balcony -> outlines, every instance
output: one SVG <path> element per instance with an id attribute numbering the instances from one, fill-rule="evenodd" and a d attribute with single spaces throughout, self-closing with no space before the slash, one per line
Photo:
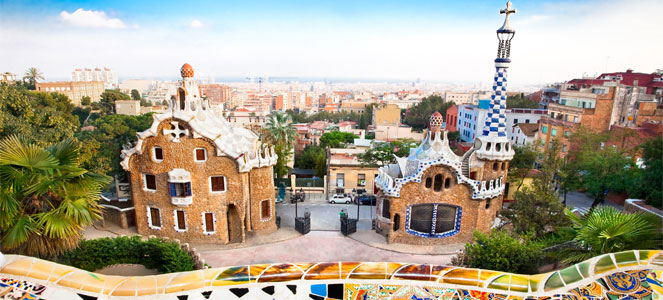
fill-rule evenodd
<path id="1" fill-rule="evenodd" d="M 172 197 L 171 198 L 171 204 L 178 206 L 187 206 L 192 204 L 192 196 L 186 196 L 182 197 L 174 196 Z"/>

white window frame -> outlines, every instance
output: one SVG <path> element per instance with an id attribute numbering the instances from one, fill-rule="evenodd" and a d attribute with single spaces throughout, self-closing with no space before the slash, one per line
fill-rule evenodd
<path id="1" fill-rule="evenodd" d="M 156 186 L 157 184 L 156 179 L 156 175 L 149 173 L 143 173 L 142 179 L 143 181 L 143 190 L 146 191 L 154 193 L 157 191 Z M 146 174 L 147 175 L 151 175 L 155 177 L 155 189 L 149 189 L 147 186 Z"/>
<path id="2" fill-rule="evenodd" d="M 208 181 L 209 189 L 210 193 L 215 194 L 219 194 L 226 193 L 228 189 L 227 181 L 227 177 L 223 175 L 213 175 L 208 177 Z M 213 191 L 212 188 L 212 177 L 223 177 L 224 183 L 224 190 L 222 191 Z"/>
<path id="3" fill-rule="evenodd" d="M 208 211 L 205 211 L 201 213 L 202 221 L 202 230 L 203 234 L 208 235 L 214 235 L 216 232 L 217 227 L 216 222 L 217 224 L 216 214 L 212 212 Z M 214 230 L 210 232 L 211 231 L 206 231 L 206 221 L 205 214 L 208 213 L 212 213 L 213 225 Z"/>
<path id="4" fill-rule="evenodd" d="M 260 221 L 263 222 L 267 222 L 271 220 L 273 216 L 273 210 L 272 206 L 271 199 L 266 199 L 261 201 L 260 202 L 260 208 L 259 206 L 260 214 Z M 262 214 L 262 203 L 266 201 L 270 202 L 269 203 L 269 218 L 264 218 L 264 216 Z"/>
<path id="5" fill-rule="evenodd" d="M 206 148 L 196 148 L 193 150 L 193 154 L 194 162 L 200 163 L 202 162 L 206 162 L 208 158 L 208 152 Z M 204 160 L 198 160 L 197 158 L 196 151 L 201 149 L 204 150 L 205 157 Z"/>
<path id="6" fill-rule="evenodd" d="M 165 159 L 157 159 L 156 156 L 156 150 L 157 148 L 161 149 L 162 155 L 163 158 L 164 156 L 163 148 L 158 146 L 154 146 L 153 148 L 152 146 L 152 157 L 153 161 L 157 162 L 161 162 Z"/>
<path id="7" fill-rule="evenodd" d="M 186 232 L 188 228 L 187 223 L 187 216 L 186 211 L 185 211 L 181 209 L 175 209 L 174 211 L 173 209 L 174 225 L 174 230 L 177 232 Z M 184 216 L 184 229 L 180 229 L 179 226 L 177 215 L 178 210 L 179 211 L 182 211 Z"/>
<path id="8" fill-rule="evenodd" d="M 153 208 L 157 210 L 158 212 L 161 225 L 163 225 L 163 220 L 161 216 L 161 212 L 160 208 L 157 207 L 147 206 L 147 211 L 148 227 L 152 229 L 159 230 L 161 229 L 161 226 L 154 226 L 152 225 L 151 210 Z"/>

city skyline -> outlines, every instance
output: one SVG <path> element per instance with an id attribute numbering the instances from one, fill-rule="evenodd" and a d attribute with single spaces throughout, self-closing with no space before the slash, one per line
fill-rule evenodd
<path id="1" fill-rule="evenodd" d="M 310 78 L 352 78 L 368 80 L 427 81 L 463 83 L 489 83 L 493 72 L 490 67 L 495 51 L 495 30 L 503 17 L 495 13 L 504 6 L 504 1 L 474 1 L 467 3 L 420 1 L 415 3 L 375 2 L 350 3 L 345 1 L 306 3 L 293 1 L 279 3 L 225 4 L 209 3 L 197 4 L 153 2 L 133 3 L 122 1 L 105 4 L 97 1 L 41 2 L 0 1 L 0 41 L 6 46 L 0 48 L 0 55 L 15 58 L 3 64 L 6 70 L 20 74 L 27 68 L 34 66 L 40 69 L 48 80 L 67 80 L 75 68 L 110 67 L 122 78 L 169 78 L 170 70 L 187 61 L 196 67 L 200 75 L 218 78 L 240 78 L 256 76 Z M 513 4 L 518 11 L 511 21 L 517 32 L 514 42 L 515 69 L 509 75 L 514 86 L 548 83 L 631 68 L 638 72 L 653 72 L 663 65 L 663 58 L 655 52 L 663 46 L 663 41 L 651 38 L 650 28 L 660 28 L 663 22 L 656 14 L 663 5 L 654 1 L 616 1 L 548 2 L 518 1 Z"/>

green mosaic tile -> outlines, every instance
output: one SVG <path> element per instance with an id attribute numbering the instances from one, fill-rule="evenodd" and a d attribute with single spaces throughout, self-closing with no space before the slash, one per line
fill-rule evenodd
<path id="1" fill-rule="evenodd" d="M 558 272 L 554 272 L 553 275 L 549 277 L 544 286 L 544 291 L 549 291 L 564 287 L 561 277 Z"/>
<path id="2" fill-rule="evenodd" d="M 510 276 L 509 274 L 505 274 L 496 278 L 491 282 L 487 285 L 487 288 L 503 290 L 509 290 Z"/>
<path id="3" fill-rule="evenodd" d="M 562 277 L 564 281 L 567 285 L 578 281 L 582 280 L 583 278 L 577 270 L 575 265 L 568 267 L 560 271 L 559 272 Z"/>
<path id="4" fill-rule="evenodd" d="M 585 261 L 585 262 L 580 263 L 577 265 L 582 275 L 582 276 L 586 278 L 590 276 L 590 263 L 589 261 Z"/>
<path id="5" fill-rule="evenodd" d="M 623 252 L 615 253 L 614 256 L 616 262 L 619 267 L 638 265 L 638 262 L 635 254 L 634 251 L 627 251 Z"/>
<path id="6" fill-rule="evenodd" d="M 657 251 L 645 250 L 640 250 L 639 253 L 639 258 L 641 262 L 639 263 L 643 264 L 647 264 L 649 259 L 653 254 L 657 253 Z"/>
<path id="7" fill-rule="evenodd" d="M 594 272 L 595 274 L 599 274 L 608 271 L 613 270 L 617 268 L 614 264 L 610 255 L 603 255 L 596 263 L 595 267 L 594 268 Z"/>

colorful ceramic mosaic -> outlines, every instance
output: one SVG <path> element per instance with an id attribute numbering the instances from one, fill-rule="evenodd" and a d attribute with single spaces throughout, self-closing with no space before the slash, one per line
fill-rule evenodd
<path id="1" fill-rule="evenodd" d="M 621 299 L 663 300 L 663 251 L 638 250 L 603 255 L 558 271 L 535 275 L 525 275 L 486 270 L 445 266 L 380 262 L 349 262 L 251 265 L 223 268 L 217 268 L 152 276 L 130 277 L 102 275 L 30 257 L 8 255 L 6 264 L 0 268 L 0 299 L 38 299 L 126 299 L 133 298 L 156 299 L 361 299 L 419 299 L 492 300 L 563 299 L 568 300 Z"/>

